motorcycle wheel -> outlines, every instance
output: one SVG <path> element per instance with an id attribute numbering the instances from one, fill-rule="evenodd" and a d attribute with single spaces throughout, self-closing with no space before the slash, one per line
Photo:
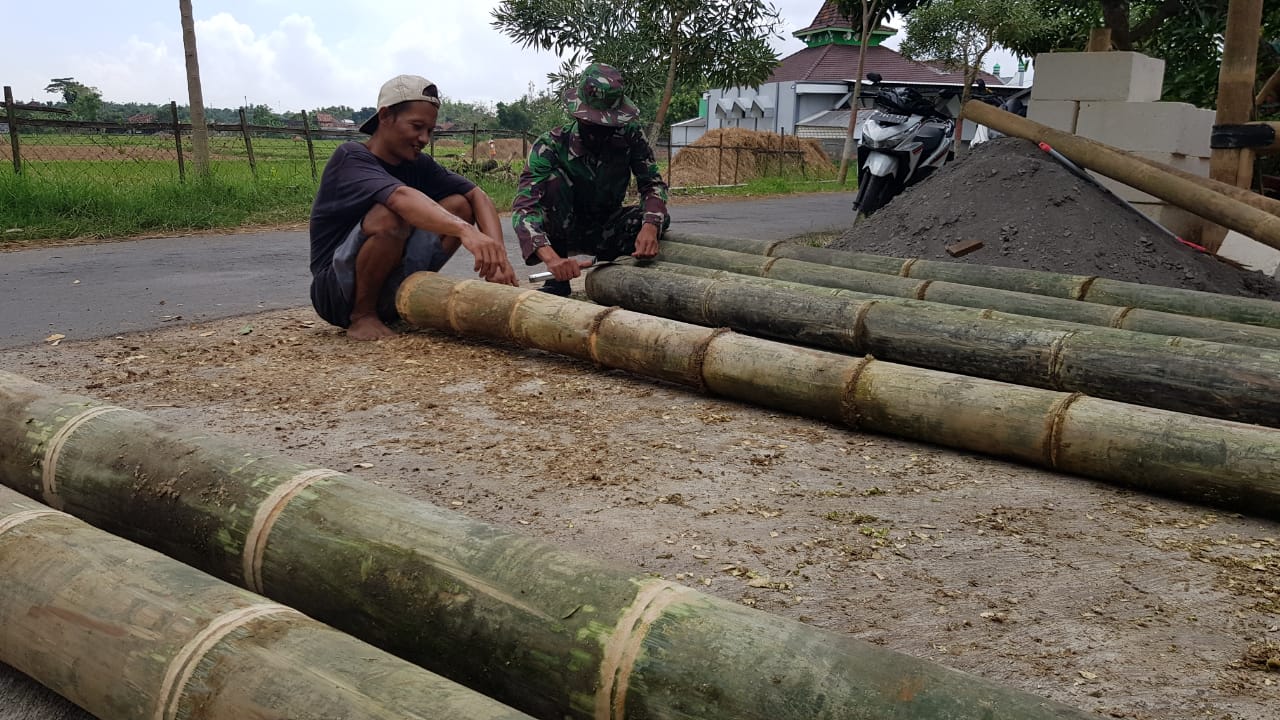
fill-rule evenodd
<path id="1" fill-rule="evenodd" d="M 858 212 L 867 218 L 885 205 L 891 198 L 891 178 L 869 175 L 867 181 L 866 191 L 863 197 L 863 201 Z"/>

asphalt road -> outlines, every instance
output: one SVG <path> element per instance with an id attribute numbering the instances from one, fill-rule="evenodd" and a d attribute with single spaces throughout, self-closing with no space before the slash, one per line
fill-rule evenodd
<path id="1" fill-rule="evenodd" d="M 70 342 L 166 326 L 309 305 L 308 242 L 306 232 L 270 232 L 149 239 L 0 252 L 0 349 L 36 344 L 52 334 L 64 334 Z M 825 193 L 777 198 L 674 206 L 671 210 L 673 227 L 688 232 L 773 239 L 847 227 L 852 219 L 849 193 Z M 473 277 L 471 257 L 462 249 L 441 272 L 458 277 Z M 543 267 L 527 268 L 517 256 L 512 259 L 521 279 Z M 511 229 L 504 217 L 509 254 L 519 256 Z"/>

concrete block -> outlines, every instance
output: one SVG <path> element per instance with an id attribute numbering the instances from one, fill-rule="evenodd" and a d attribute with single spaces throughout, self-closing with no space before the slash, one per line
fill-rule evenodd
<path id="1" fill-rule="evenodd" d="M 1103 52 L 1091 53 L 1070 52 L 1066 53 L 1046 53 L 1036 56 L 1032 100 L 1057 100 L 1139 102 L 1154 102 L 1161 97 L 1165 64 L 1163 60 L 1149 57 L 1136 52 Z"/>
<path id="2" fill-rule="evenodd" d="M 1204 112 L 1187 103 L 1146 102 L 1142 103 L 1110 102 L 1081 102 L 1075 133 L 1121 149 L 1132 151 L 1172 153 L 1193 156 L 1208 156 L 1208 132 L 1204 134 L 1202 143 L 1197 136 L 1203 128 Z"/>
<path id="3" fill-rule="evenodd" d="M 1179 145 L 1174 152 L 1190 156 L 1198 156 L 1209 157 L 1211 153 L 1210 144 L 1210 139 L 1217 112 L 1209 109 L 1196 108 L 1186 116 L 1184 123 L 1184 135 Z"/>
<path id="4" fill-rule="evenodd" d="M 1027 115 L 1028 119 L 1058 130 L 1075 133 L 1080 102 L 1073 101 L 1032 100 L 1029 105 Z"/>
<path id="5" fill-rule="evenodd" d="M 1253 270 L 1257 270 L 1267 275 L 1276 276 L 1280 265 L 1280 251 L 1258 242 L 1247 236 L 1234 231 L 1229 231 L 1217 253 L 1221 256 L 1236 261 Z"/>
<path id="6" fill-rule="evenodd" d="M 1133 203 L 1135 208 L 1184 239 L 1193 242 L 1199 242 L 1201 230 L 1207 221 L 1176 206 L 1161 203 Z"/>

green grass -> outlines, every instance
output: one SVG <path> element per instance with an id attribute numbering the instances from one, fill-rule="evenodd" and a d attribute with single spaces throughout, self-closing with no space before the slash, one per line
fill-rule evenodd
<path id="1" fill-rule="evenodd" d="M 279 138 L 255 138 L 253 144 L 258 173 L 252 173 L 242 142 L 219 136 L 210 142 L 214 159 L 208 179 L 197 181 L 189 164 L 186 182 L 180 182 L 171 139 L 142 136 L 109 136 L 81 141 L 80 148 L 106 149 L 110 160 L 54 159 L 55 153 L 76 147 L 53 136 L 24 136 L 24 173 L 16 176 L 0 165 L 0 244 L 27 244 L 49 239 L 129 237 L 139 235 L 234 229 L 239 227 L 304 223 L 316 190 L 303 141 Z M 760 178 L 737 187 L 673 189 L 673 196 L 752 196 L 848 190 L 828 180 L 795 176 Z M 485 173 L 462 157 L 466 149 L 439 148 L 442 162 L 475 181 L 488 193 L 501 212 L 509 209 L 514 199 L 520 163 Z M 329 140 L 315 142 L 318 170 L 340 142 Z"/>

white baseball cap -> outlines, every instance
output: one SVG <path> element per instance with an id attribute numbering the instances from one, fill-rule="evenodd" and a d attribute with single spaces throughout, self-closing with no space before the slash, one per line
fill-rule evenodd
<path id="1" fill-rule="evenodd" d="M 378 110 L 408 101 L 424 101 L 439 107 L 441 103 L 437 87 L 433 82 L 419 75 L 397 75 L 382 85 L 378 97 L 377 106 Z M 378 127 L 378 116 L 376 112 L 373 116 L 364 122 L 359 129 L 363 133 L 372 135 Z"/>

